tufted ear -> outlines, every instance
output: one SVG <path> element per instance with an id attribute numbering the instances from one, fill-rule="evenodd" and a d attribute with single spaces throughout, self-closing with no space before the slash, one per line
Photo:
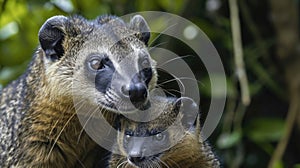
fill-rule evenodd
<path id="1" fill-rule="evenodd" d="M 144 18 L 140 15 L 135 15 L 130 21 L 129 27 L 133 30 L 139 33 L 135 34 L 137 35 L 137 37 L 147 45 L 148 45 L 148 43 L 150 36 L 150 29 L 147 23 Z"/>
<path id="2" fill-rule="evenodd" d="M 67 21 L 67 17 L 61 16 L 55 16 L 50 18 L 42 25 L 42 26 L 39 31 L 39 40 L 41 47 L 44 51 L 46 55 L 47 58 L 52 60 L 53 61 L 59 60 L 63 55 L 64 54 L 64 50 L 62 44 L 65 34 L 64 29 Z"/>
<path id="3" fill-rule="evenodd" d="M 192 128 L 195 124 L 197 118 L 199 114 L 199 108 L 195 101 L 193 99 L 186 97 L 181 97 L 175 102 L 174 106 L 176 106 L 173 108 L 177 108 L 181 114 L 182 115 L 181 122 L 183 126 L 187 129 L 188 129 Z"/>

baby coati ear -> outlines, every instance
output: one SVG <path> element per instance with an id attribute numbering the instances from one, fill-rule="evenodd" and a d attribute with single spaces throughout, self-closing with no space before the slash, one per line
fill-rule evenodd
<path id="1" fill-rule="evenodd" d="M 193 99 L 186 97 L 181 97 L 176 101 L 174 106 L 174 110 L 179 110 L 179 115 L 182 115 L 181 122 L 183 127 L 187 129 L 189 129 L 193 127 L 195 125 L 197 117 L 198 117 L 199 113 L 199 108 L 197 104 Z"/>
<path id="2" fill-rule="evenodd" d="M 129 26 L 131 29 L 137 32 L 136 36 L 142 41 L 146 44 L 144 45 L 148 45 L 148 43 L 150 36 L 150 29 L 147 23 L 144 18 L 140 15 L 135 15 L 130 21 Z"/>
<path id="3" fill-rule="evenodd" d="M 56 16 L 49 18 L 42 26 L 39 31 L 39 40 L 41 47 L 44 51 L 46 55 L 47 58 L 52 60 L 53 61 L 59 60 L 63 55 L 64 54 L 64 50 L 62 44 L 63 41 L 65 36 L 65 26 L 68 19 L 67 17 L 61 16 Z"/>

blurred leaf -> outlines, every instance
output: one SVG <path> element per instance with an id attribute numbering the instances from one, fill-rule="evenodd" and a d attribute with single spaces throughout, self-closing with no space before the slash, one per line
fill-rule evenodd
<path id="1" fill-rule="evenodd" d="M 263 84 L 262 86 L 261 82 L 257 81 L 255 82 L 249 83 L 249 87 L 250 93 L 251 96 L 255 95 L 259 93 L 259 91 L 261 91 Z"/>
<path id="2" fill-rule="evenodd" d="M 4 40 L 9 38 L 14 35 L 17 34 L 19 29 L 17 23 L 15 22 L 11 22 L 7 24 L 0 29 L 0 40 Z"/>
<path id="3" fill-rule="evenodd" d="M 295 168 L 300 168 L 300 164 L 296 164 L 292 167 Z"/>
<path id="4" fill-rule="evenodd" d="M 235 145 L 239 142 L 241 141 L 242 133 L 240 131 L 236 131 L 230 134 L 231 133 L 224 133 L 220 135 L 217 141 L 217 146 L 222 149 L 229 148 Z"/>
<path id="5" fill-rule="evenodd" d="M 250 69 L 258 78 L 260 83 L 264 84 L 266 86 L 280 97 L 284 97 L 285 94 L 282 88 L 274 78 L 271 72 L 266 69 L 264 65 L 260 64 L 262 63 L 258 61 L 257 56 L 258 54 L 256 49 L 251 49 L 253 48 L 246 47 L 244 50 L 246 63 L 247 65 L 247 69 Z"/>
<path id="6" fill-rule="evenodd" d="M 179 0 L 158 0 L 157 2 L 165 9 L 169 12 L 174 13 L 180 14 L 183 10 L 185 6 L 186 2 L 187 1 Z"/>
<path id="7" fill-rule="evenodd" d="M 229 19 L 224 17 L 221 17 L 217 19 L 220 21 L 221 25 L 219 26 L 217 26 L 207 20 L 203 19 L 197 18 L 192 19 L 192 22 L 196 24 L 210 39 L 211 41 L 215 42 L 225 48 L 231 51 L 233 46 L 232 41 L 230 30 L 230 21 Z"/>
<path id="8" fill-rule="evenodd" d="M 0 84 L 4 86 L 8 84 L 11 81 L 15 79 L 23 73 L 27 66 L 28 62 L 25 62 L 24 64 L 12 67 L 5 67 L 1 69 L 0 74 Z"/>
<path id="9" fill-rule="evenodd" d="M 274 168 L 284 168 L 283 162 L 282 161 L 279 161 L 275 162 Z"/>
<path id="10" fill-rule="evenodd" d="M 135 5 L 139 11 L 145 11 L 154 10 L 158 10 L 156 3 L 156 1 L 135 1 L 136 4 Z"/>
<path id="11" fill-rule="evenodd" d="M 56 5 L 56 6 L 62 10 L 67 13 L 69 13 L 73 12 L 74 8 L 74 7 L 71 1 L 69 0 L 51 0 L 52 3 Z"/>
<path id="12" fill-rule="evenodd" d="M 251 139 L 256 142 L 262 142 L 275 141 L 279 140 L 282 135 L 283 135 L 284 129 L 284 120 L 280 119 L 268 118 L 261 118 L 253 120 L 248 124 L 248 125 L 246 129 L 246 135 Z"/>
<path id="13" fill-rule="evenodd" d="M 201 83 L 199 83 L 199 88 L 202 95 L 209 97 L 214 96 L 222 98 L 224 97 L 224 89 L 223 91 L 224 86 L 216 87 L 215 88 L 214 92 L 212 92 L 216 95 L 212 95 L 211 89 L 211 80 L 210 78 L 214 78 L 215 82 L 215 85 L 221 85 L 225 82 L 223 82 L 223 78 L 217 74 L 212 74 L 214 75 L 209 78 L 208 76 L 207 76 L 201 79 Z M 226 81 L 226 96 L 230 97 L 234 97 L 237 94 L 233 84 L 232 81 L 227 78 Z"/>

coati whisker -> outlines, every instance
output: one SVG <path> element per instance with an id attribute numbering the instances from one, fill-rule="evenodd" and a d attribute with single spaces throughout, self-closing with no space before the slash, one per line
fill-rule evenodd
<path id="1" fill-rule="evenodd" d="M 169 165 L 158 157 L 155 158 L 161 163 L 168 168 L 169 168 Z"/>
<path id="2" fill-rule="evenodd" d="M 155 164 L 155 162 L 154 164 L 152 160 L 147 160 L 143 166 L 144 166 L 145 164 L 146 168 L 155 168 L 157 167 Z M 154 167 L 154 166 L 155 166 L 156 167 Z"/>
<path id="3" fill-rule="evenodd" d="M 156 166 L 157 168 L 161 168 L 161 166 L 159 160 L 154 159 L 152 160 L 153 166 Z"/>
<path id="4" fill-rule="evenodd" d="M 158 84 L 159 86 L 164 84 L 178 80 L 191 80 L 196 82 L 200 82 L 200 84 L 202 83 L 198 80 L 192 78 L 186 77 L 177 77 L 160 83 Z"/>
<path id="5" fill-rule="evenodd" d="M 176 97 L 176 95 L 170 92 L 169 89 L 160 88 L 162 89 L 162 90 L 174 97 Z M 181 92 L 180 91 L 180 93 L 181 93 Z"/>
<path id="6" fill-rule="evenodd" d="M 178 91 L 180 90 L 172 89 L 167 89 L 165 90 L 176 92 L 181 94 L 182 95 L 185 93 L 183 92 Z"/>
<path id="7" fill-rule="evenodd" d="M 159 46 L 161 46 L 168 43 L 169 42 L 162 42 L 160 43 L 159 43 L 156 45 L 152 47 L 149 47 L 148 51 L 150 52 L 152 50 L 158 47 Z"/>
<path id="8" fill-rule="evenodd" d="M 170 158 L 168 158 L 165 160 L 172 162 L 172 164 L 170 164 L 170 166 L 174 164 L 177 168 L 180 168 L 180 166 L 174 161 Z"/>
<path id="9" fill-rule="evenodd" d="M 52 147 L 51 147 L 49 152 L 46 158 L 47 159 L 49 159 L 50 156 L 52 151 L 53 151 L 54 148 L 59 138 L 66 127 L 72 119 L 75 115 L 76 117 L 76 113 L 73 113 L 69 118 L 63 127 L 60 131 L 59 133 L 55 139 L 53 144 Z"/>
<path id="10" fill-rule="evenodd" d="M 53 131 L 56 127 L 59 122 L 60 122 L 64 115 L 61 115 L 57 120 L 53 126 L 52 127 L 49 133 L 49 138 L 50 138 Z M 80 100 L 79 102 L 74 105 L 75 106 L 71 108 L 73 108 L 77 106 L 78 104 L 83 102 L 85 100 Z M 65 112 L 66 111 L 62 112 L 65 113 Z"/>
<path id="11" fill-rule="evenodd" d="M 80 140 L 80 138 L 82 135 L 85 129 L 85 128 L 87 125 L 89 121 L 95 113 L 96 112 L 100 111 L 98 112 L 101 113 L 103 109 L 104 108 L 99 109 L 97 106 L 89 115 L 88 119 L 86 121 L 82 127 L 79 135 L 77 141 L 78 144 Z"/>
<path id="12" fill-rule="evenodd" d="M 125 161 L 124 161 L 119 164 L 118 164 L 117 168 L 120 168 L 120 166 L 124 165 L 122 166 L 126 165 L 127 161 L 126 159 Z"/>
<path id="13" fill-rule="evenodd" d="M 177 60 L 183 59 L 188 57 L 192 57 L 195 55 L 184 55 L 186 56 L 181 56 L 174 58 L 171 59 L 164 62 L 165 63 L 159 64 L 158 63 L 157 68 L 159 68 L 167 64 Z"/>
<path id="14" fill-rule="evenodd" d="M 159 86 L 163 86 L 161 85 L 166 84 L 174 81 L 178 81 L 182 87 L 183 89 L 183 93 L 185 93 L 185 87 L 182 81 L 181 82 L 181 78 L 179 78 L 170 73 L 170 75 L 171 75 L 175 78 L 162 82 L 157 85 Z"/>
<path id="15" fill-rule="evenodd" d="M 86 168 L 86 167 L 80 159 L 76 156 L 76 159 L 79 163 L 82 168 Z"/>
<path id="16" fill-rule="evenodd" d="M 150 46 L 162 35 L 171 28 L 175 26 L 176 25 L 178 24 L 176 23 L 174 24 L 169 26 L 159 33 L 159 35 L 154 38 L 150 43 L 149 46 Z M 168 22 L 170 20 L 172 20 L 170 19 L 168 20 L 166 21 Z"/>

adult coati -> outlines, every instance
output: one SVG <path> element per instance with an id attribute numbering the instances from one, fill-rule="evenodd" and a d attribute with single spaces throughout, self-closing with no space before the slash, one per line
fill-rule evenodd
<path id="1" fill-rule="evenodd" d="M 131 112 L 138 108 L 144 108 L 148 101 L 148 91 L 155 87 L 157 78 L 154 59 L 152 60 L 147 50 L 147 45 L 150 34 L 149 28 L 142 16 L 136 15 L 127 23 L 118 17 L 106 15 L 90 21 L 80 16 L 69 17 L 61 16 L 54 16 L 47 20 L 40 29 L 38 36 L 40 44 L 25 73 L 2 90 L 0 97 L 0 167 L 91 167 L 97 145 L 86 133 L 80 133 L 83 128 L 76 115 L 76 111 L 82 107 L 88 107 L 98 114 L 102 112 L 111 124 L 117 114 Z"/>

